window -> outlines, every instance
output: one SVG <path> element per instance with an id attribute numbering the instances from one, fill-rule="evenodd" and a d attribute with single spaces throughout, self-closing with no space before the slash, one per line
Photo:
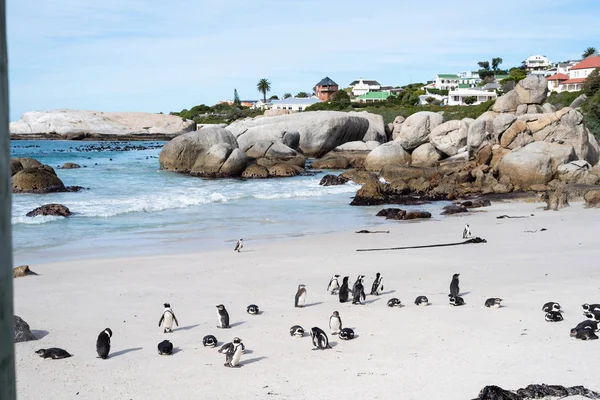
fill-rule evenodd
<path id="1" fill-rule="evenodd" d="M 298 108 L 298 112 L 299 110 L 300 112 L 304 110 L 303 109 L 302 106 L 299 106 Z"/>
<path id="2" fill-rule="evenodd" d="M 455 101 L 459 101 L 459 96 L 453 96 L 453 100 Z"/>

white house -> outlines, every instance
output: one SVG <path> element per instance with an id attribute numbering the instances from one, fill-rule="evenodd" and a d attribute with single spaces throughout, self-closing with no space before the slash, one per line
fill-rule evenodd
<path id="1" fill-rule="evenodd" d="M 559 74 L 568 74 L 571 68 L 581 62 L 581 60 L 569 60 L 564 62 L 560 62 L 556 64 L 556 73 Z"/>
<path id="2" fill-rule="evenodd" d="M 454 90 L 458 88 L 459 84 L 460 76 L 456 74 L 437 74 L 435 82 L 435 88 L 441 90 Z"/>
<path id="3" fill-rule="evenodd" d="M 474 89 L 460 89 L 449 91 L 448 100 L 448 106 L 457 105 L 467 105 L 464 100 L 469 97 L 475 97 L 476 101 L 471 105 L 476 105 L 491 100 L 496 100 L 498 96 L 495 92 L 490 92 L 482 90 Z"/>
<path id="4" fill-rule="evenodd" d="M 570 67 L 568 74 L 562 73 L 558 73 L 546 78 L 548 82 L 548 87 L 550 91 L 562 92 L 565 91 L 573 92 L 582 90 L 582 86 L 589 74 L 599 67 L 600 69 L 600 56 L 591 56 Z"/>
<path id="5" fill-rule="evenodd" d="M 317 97 L 305 98 L 296 98 L 292 97 L 287 99 L 279 100 L 272 100 L 271 103 L 272 104 L 271 109 L 276 110 L 289 110 L 295 112 L 301 112 L 311 105 L 322 102 Z"/>
<path id="6" fill-rule="evenodd" d="M 545 56 L 541 55 L 532 55 L 525 60 L 525 65 L 528 70 L 542 70 L 550 68 L 553 66 L 549 59 Z"/>
<path id="7" fill-rule="evenodd" d="M 361 79 L 354 81 L 348 86 L 352 88 L 352 94 L 355 96 L 360 96 L 368 93 L 372 91 L 378 91 L 381 89 L 381 85 L 377 81 L 373 80 L 365 80 L 361 78 Z"/>
<path id="8" fill-rule="evenodd" d="M 266 104 L 263 100 L 257 100 L 259 101 L 255 101 L 253 105 L 250 107 L 253 109 L 260 109 L 264 110 L 269 109 L 271 108 L 271 104 L 270 100 L 267 100 Z M 243 102 L 242 105 L 244 104 Z"/>

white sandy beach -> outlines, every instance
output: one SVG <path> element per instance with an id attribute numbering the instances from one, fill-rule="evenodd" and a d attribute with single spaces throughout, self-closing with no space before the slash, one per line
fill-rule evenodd
<path id="1" fill-rule="evenodd" d="M 541 203 L 497 203 L 466 215 L 420 223 L 400 222 L 388 226 L 391 234 L 359 234 L 347 232 L 258 243 L 246 237 L 244 252 L 223 251 L 120 259 L 94 259 L 30 266 L 41 275 L 15 279 L 15 312 L 35 329 L 49 332 L 37 341 L 16 344 L 19 399 L 165 399 L 346 399 L 473 399 L 484 386 L 493 384 L 512 390 L 534 383 L 582 385 L 598 392 L 600 385 L 592 377 L 600 351 L 600 341 L 574 341 L 568 331 L 583 319 L 580 304 L 600 302 L 600 275 L 597 231 L 600 221 L 600 211 L 577 204 L 558 212 L 543 211 Z M 367 292 L 377 271 L 383 274 L 386 294 L 379 297 L 367 296 L 367 305 L 341 304 L 325 290 L 331 274 L 349 275 L 352 283 L 358 274 L 365 274 Z M 314 325 L 328 331 L 328 318 L 335 309 L 339 311 L 345 326 L 354 328 L 358 338 L 347 343 L 329 335 L 333 350 L 313 351 L 310 337 L 290 338 L 288 329 L 298 323 L 308 331 Z M 224 368 L 225 356 L 201 345 L 202 336 L 213 333 L 222 344 L 237 336 L 247 345 L 241 369 Z M 470 223 L 474 235 L 487 239 L 487 244 L 399 251 L 355 252 L 357 248 L 393 247 L 461 241 L 463 224 Z M 170 302 L 181 325 L 174 333 L 165 335 L 157 326 L 164 302 Z M 106 326 L 113 330 L 112 355 L 107 361 L 96 358 L 95 339 Z M 448 287 L 453 273 L 460 273 L 460 287 L 467 305 L 455 308 L 448 305 Z M 542 303 L 558 300 L 565 310 L 563 323 L 545 323 Z M 64 360 L 40 359 L 33 351 L 50 347 L 64 348 L 75 356 Z M 224 303 L 231 315 L 232 329 L 216 329 L 215 304 Z M 309 307 L 300 310 L 292 307 L 298 283 L 307 284 Z M 172 356 L 158 356 L 156 345 L 167 337 L 179 350 Z M 487 309 L 482 305 L 487 297 L 503 297 L 503 309 Z M 417 295 L 427 295 L 433 304 L 423 309 L 412 304 Z M 386 307 L 387 299 L 397 296 L 406 306 L 400 310 Z M 264 312 L 256 317 L 246 314 L 246 305 L 256 303 Z M 533 213 L 535 217 L 497 220 L 502 214 L 527 216 Z"/>

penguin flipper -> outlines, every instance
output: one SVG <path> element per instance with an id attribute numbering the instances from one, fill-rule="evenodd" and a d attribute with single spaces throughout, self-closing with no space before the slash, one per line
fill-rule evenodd
<path id="1" fill-rule="evenodd" d="M 172 313 L 173 319 L 177 327 L 179 326 L 177 318 L 176 318 L 174 313 Z"/>
<path id="2" fill-rule="evenodd" d="M 164 320 L 164 312 L 160 319 L 158 325 L 159 328 L 162 324 Z"/>

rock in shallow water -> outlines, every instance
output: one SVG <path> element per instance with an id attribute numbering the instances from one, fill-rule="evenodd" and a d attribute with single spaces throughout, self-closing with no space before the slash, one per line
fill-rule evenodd
<path id="1" fill-rule="evenodd" d="M 54 174 L 52 172 L 42 168 L 26 168 L 16 173 L 11 179 L 11 187 L 13 193 L 39 193 L 60 192 L 67 191 L 62 181 Z"/>
<path id="2" fill-rule="evenodd" d="M 49 215 L 54 216 L 58 216 L 67 217 L 72 215 L 69 209 L 65 206 L 61 204 L 46 204 L 35 209 L 31 211 L 26 214 L 27 217 L 44 216 Z"/>
<path id="3" fill-rule="evenodd" d="M 337 176 L 332 174 L 328 174 L 323 177 L 318 185 L 325 186 L 342 185 L 349 181 L 350 179 L 342 175 Z"/>

